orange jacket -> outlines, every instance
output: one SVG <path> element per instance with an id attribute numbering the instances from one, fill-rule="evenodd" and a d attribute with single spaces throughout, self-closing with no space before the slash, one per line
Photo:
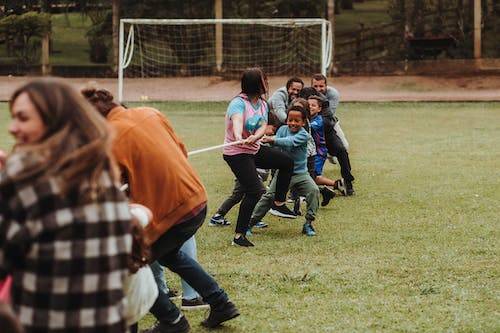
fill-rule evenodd
<path id="1" fill-rule="evenodd" d="M 177 136 L 167 118 L 156 109 L 144 107 L 128 109 L 119 106 L 112 109 L 106 117 L 115 131 L 115 137 L 113 145 L 113 153 L 118 163 L 128 178 L 131 201 L 147 206 L 153 211 L 153 220 L 145 229 L 146 240 L 150 245 L 173 226 L 179 223 L 194 210 L 207 201 L 206 191 L 197 174 L 187 161 L 187 152 L 185 146 Z"/>

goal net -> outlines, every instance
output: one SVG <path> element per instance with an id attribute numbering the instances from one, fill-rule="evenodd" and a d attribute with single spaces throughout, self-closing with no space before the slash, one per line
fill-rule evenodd
<path id="1" fill-rule="evenodd" d="M 141 84 L 142 80 L 156 81 L 161 78 L 180 76 L 213 76 L 238 77 L 245 68 L 257 66 L 262 67 L 267 75 L 309 75 L 316 72 L 326 73 L 331 61 L 332 39 L 330 23 L 323 19 L 122 19 L 120 22 L 119 101 L 135 99 L 139 96 L 147 96 L 146 85 Z M 134 85 L 126 85 L 134 79 Z M 144 93 L 137 90 L 144 89 Z"/>

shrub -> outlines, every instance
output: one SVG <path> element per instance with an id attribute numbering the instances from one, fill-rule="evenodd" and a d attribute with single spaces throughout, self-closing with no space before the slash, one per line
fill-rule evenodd
<path id="1" fill-rule="evenodd" d="M 23 65 L 27 65 L 32 64 L 38 61 L 40 57 L 41 39 L 47 34 L 51 32 L 51 22 L 50 15 L 45 13 L 28 12 L 21 15 L 10 15 L 0 19 L 0 34 L 4 35 L 8 56 L 13 56 L 20 60 Z"/>

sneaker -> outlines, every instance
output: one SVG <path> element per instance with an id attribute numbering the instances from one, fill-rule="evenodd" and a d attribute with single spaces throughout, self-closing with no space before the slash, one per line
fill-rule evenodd
<path id="1" fill-rule="evenodd" d="M 216 214 L 211 217 L 209 222 L 209 226 L 227 226 L 231 225 L 231 222 L 226 219 L 225 218 L 225 217 L 219 214 Z"/>
<path id="2" fill-rule="evenodd" d="M 325 186 L 323 187 L 321 187 L 320 192 L 322 196 L 322 199 L 321 206 L 324 206 L 323 207 L 329 204 L 330 200 L 336 196 L 335 192 L 331 189 Z"/>
<path id="3" fill-rule="evenodd" d="M 237 245 L 243 247 L 252 247 L 255 245 L 249 241 L 246 237 L 246 236 L 241 235 L 239 238 L 234 238 L 232 242 L 232 245 Z"/>
<path id="4" fill-rule="evenodd" d="M 285 218 L 289 218 L 294 219 L 298 216 L 292 211 L 284 204 L 280 206 L 273 204 L 270 210 L 270 213 L 273 215 Z"/>
<path id="5" fill-rule="evenodd" d="M 302 234 L 309 236 L 315 236 L 316 234 L 316 233 L 311 223 L 307 222 L 303 225 Z"/>
<path id="6" fill-rule="evenodd" d="M 296 216 L 300 216 L 302 215 L 301 210 L 301 199 L 300 197 L 296 199 L 295 198 L 293 212 Z"/>
<path id="7" fill-rule="evenodd" d="M 173 289 L 169 289 L 167 294 L 170 300 L 173 301 L 181 298 L 181 295 L 177 290 Z"/>
<path id="8" fill-rule="evenodd" d="M 345 185 L 344 180 L 345 179 L 341 178 L 337 180 L 336 180 L 334 185 L 334 189 L 335 189 L 342 193 L 341 194 L 345 196 L 347 193 Z"/>
<path id="9" fill-rule="evenodd" d="M 267 228 L 268 226 L 268 224 L 264 222 L 260 221 L 256 222 L 253 226 L 253 228 L 259 228 L 257 229 Z"/>
<path id="10" fill-rule="evenodd" d="M 184 299 L 183 297 L 181 304 L 181 310 L 188 311 L 193 310 L 204 309 L 208 309 L 210 308 L 209 304 L 205 303 L 201 297 L 198 297 L 194 299 Z"/>
<path id="11" fill-rule="evenodd" d="M 142 331 L 142 333 L 186 333 L 190 331 L 190 327 L 189 323 L 183 314 L 182 316 L 178 322 L 174 324 L 173 323 L 161 322 L 158 323 L 149 329 Z"/>
<path id="12" fill-rule="evenodd" d="M 351 181 L 345 181 L 345 185 L 346 193 L 347 196 L 351 196 L 355 194 L 355 192 L 353 188 L 352 183 Z"/>
<path id="13" fill-rule="evenodd" d="M 201 324 L 205 327 L 210 328 L 214 328 L 218 326 L 222 323 L 229 320 L 241 315 L 236 307 L 231 301 L 227 301 L 226 303 L 221 306 L 216 308 L 212 307 L 210 311 L 209 315 Z"/>

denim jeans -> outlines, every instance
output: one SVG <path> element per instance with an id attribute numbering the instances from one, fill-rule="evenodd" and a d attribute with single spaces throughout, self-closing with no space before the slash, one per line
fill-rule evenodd
<path id="1" fill-rule="evenodd" d="M 180 250 L 181 246 L 190 238 L 194 235 L 205 219 L 206 213 L 206 206 L 200 213 L 189 220 L 175 226 L 170 229 L 157 240 L 152 246 L 153 257 L 161 264 L 177 274 L 196 290 L 203 298 L 205 302 L 216 308 L 227 302 L 228 298 L 227 294 L 221 289 L 217 283 L 196 261 Z M 159 290 L 159 295 L 150 311 L 160 322 L 171 322 L 177 319 L 180 313 L 178 308 L 170 300 L 167 294 Z"/>
<path id="2" fill-rule="evenodd" d="M 167 294 L 169 293 L 169 289 L 165 279 L 165 274 L 164 267 L 159 264 L 157 260 L 150 265 L 153 272 L 154 277 L 157 285 L 160 290 Z M 193 236 L 185 242 L 182 246 L 180 250 L 187 254 L 190 257 L 197 261 L 197 249 L 196 244 L 195 237 Z M 190 300 L 195 299 L 200 296 L 187 282 L 181 279 L 182 293 L 182 298 Z"/>
<path id="3" fill-rule="evenodd" d="M 165 280 L 164 268 L 156 261 L 152 263 L 151 262 L 150 267 L 153 273 L 155 281 L 159 289 L 160 290 L 164 293 L 168 294 L 169 290 Z"/>
<path id="4" fill-rule="evenodd" d="M 191 258 L 197 261 L 197 247 L 196 243 L 195 236 L 193 236 L 184 243 L 180 249 L 183 252 Z M 182 298 L 184 299 L 191 300 L 199 297 L 200 296 L 186 281 L 182 279 L 181 281 L 182 291 Z"/>

